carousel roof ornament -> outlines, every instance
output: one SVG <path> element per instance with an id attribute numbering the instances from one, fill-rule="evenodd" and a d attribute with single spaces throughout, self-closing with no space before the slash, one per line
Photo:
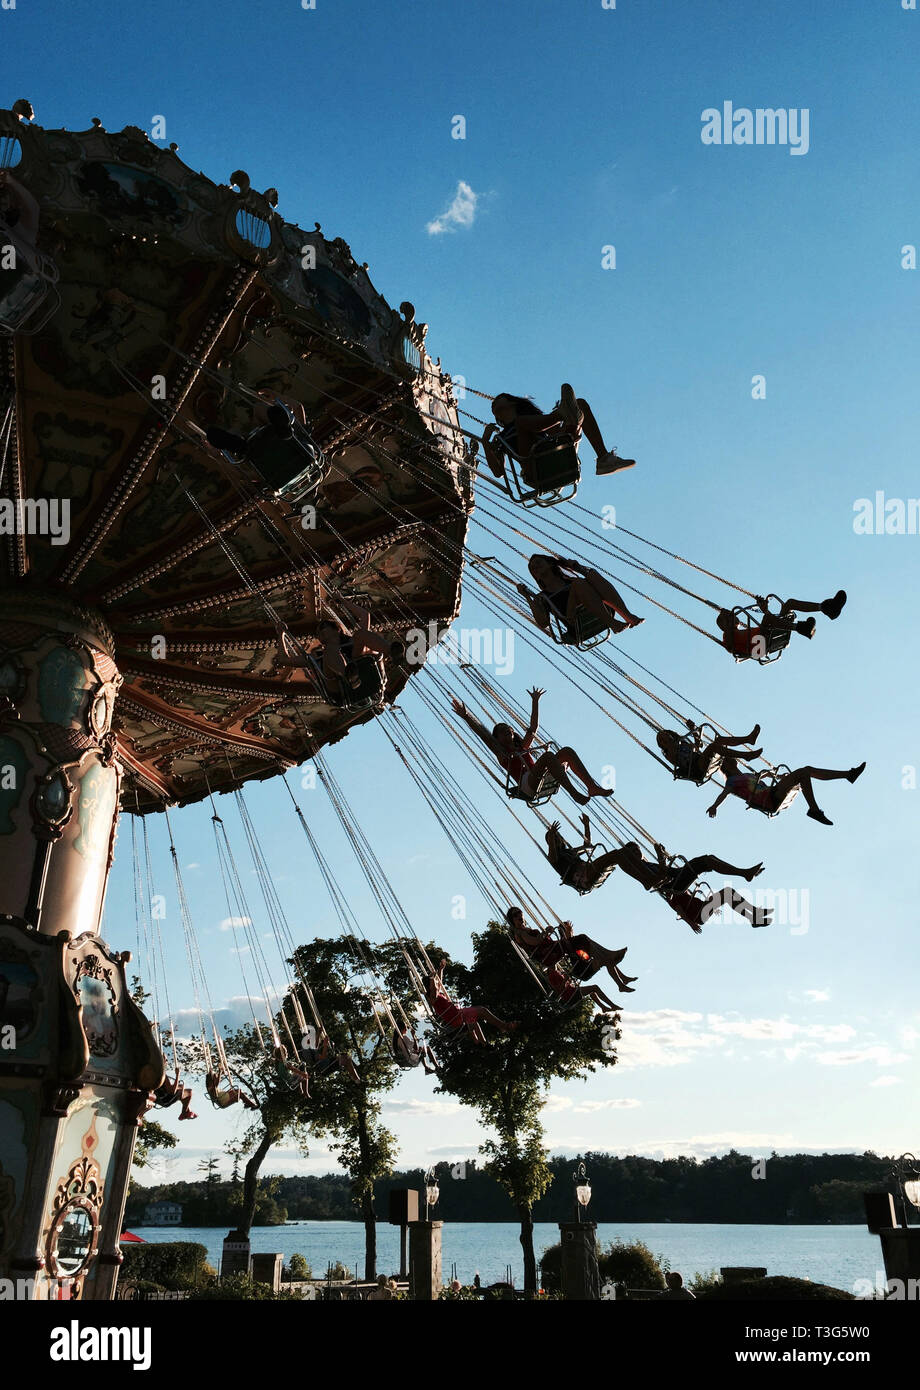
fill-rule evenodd
<path id="1" fill-rule="evenodd" d="M 7 597 L 58 593 L 102 616 L 124 682 L 114 718 L 120 757 L 146 811 L 280 771 L 374 715 L 374 707 L 342 708 L 309 668 L 284 662 L 283 634 L 315 654 L 317 621 L 339 595 L 371 611 L 372 628 L 394 634 L 451 622 L 459 606 L 462 546 L 472 502 L 469 469 L 449 382 L 430 358 L 411 303 L 392 310 L 344 241 L 281 219 L 276 188 L 257 193 L 243 169 L 219 185 L 183 163 L 174 144 L 158 143 L 137 126 L 110 133 L 97 117 L 85 132 L 42 129 L 24 98 L 0 114 L 0 209 L 34 208 L 32 238 L 23 213 L 8 238 L 23 251 L 12 279 L 0 279 L 0 318 L 9 322 L 0 346 L 0 586 Z M 253 440 L 264 443 L 272 418 L 306 451 L 300 487 L 269 484 Z M 384 698 L 394 699 L 412 674 L 402 663 L 386 660 Z M 239 456 L 208 443 L 208 433 L 250 442 Z M 0 623 L 0 653 L 16 645 L 6 623 Z"/>

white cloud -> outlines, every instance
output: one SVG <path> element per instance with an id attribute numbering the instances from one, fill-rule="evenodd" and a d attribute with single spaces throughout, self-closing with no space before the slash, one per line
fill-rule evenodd
<path id="1" fill-rule="evenodd" d="M 880 1066 L 894 1066 L 910 1060 L 907 1053 L 896 1053 L 886 1046 L 878 1045 L 845 1051 L 816 1053 L 816 1060 L 823 1065 L 843 1066 L 860 1064 L 864 1062 L 872 1062 Z"/>
<path id="2" fill-rule="evenodd" d="M 638 1107 L 643 1103 L 637 1099 L 629 1098 L 615 1098 L 601 1101 L 586 1101 L 574 1107 L 574 1113 L 592 1113 L 608 1109 L 630 1109 Z"/>
<path id="3" fill-rule="evenodd" d="M 821 1003 L 829 1001 L 831 996 L 829 990 L 812 989 L 803 991 L 806 998 L 813 1003 Z"/>
<path id="4" fill-rule="evenodd" d="M 902 1078 L 890 1075 L 883 1075 L 869 1083 L 871 1087 L 888 1087 L 902 1083 Z"/>
<path id="5" fill-rule="evenodd" d="M 244 928 L 251 925 L 251 919 L 247 917 L 232 916 L 224 919 L 219 923 L 219 930 L 224 931 L 228 931 L 237 928 Z"/>
<path id="6" fill-rule="evenodd" d="M 405 1101 L 387 1101 L 382 1106 L 382 1110 L 390 1113 L 411 1116 L 441 1116 L 459 1113 L 464 1108 L 460 1103 L 432 1100 L 419 1100 L 413 1099 Z"/>
<path id="7" fill-rule="evenodd" d="M 479 196 L 467 182 L 460 180 L 453 198 L 446 210 L 438 217 L 427 223 L 426 228 L 429 235 L 438 235 L 456 230 L 460 227 L 466 228 L 472 226 L 475 218 Z"/>
<path id="8" fill-rule="evenodd" d="M 571 1109 L 575 1102 L 570 1098 L 553 1094 L 549 1094 L 546 1098 L 544 1104 L 544 1113 L 551 1114 Z"/>

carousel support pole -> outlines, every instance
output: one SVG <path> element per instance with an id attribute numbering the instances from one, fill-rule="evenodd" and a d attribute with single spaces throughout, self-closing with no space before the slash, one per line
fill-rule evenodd
<path id="1" fill-rule="evenodd" d="M 130 999 L 124 972 L 125 957 L 111 951 L 98 935 L 117 822 L 120 776 L 112 719 L 120 681 L 112 641 L 102 617 L 63 598 L 24 587 L 5 593 L 0 630 L 0 1027 L 13 1044 L 0 1051 L 0 1271 L 32 1279 L 31 1298 L 58 1298 L 65 1285 L 73 1297 L 112 1297 L 120 1257 L 117 1244 L 138 1121 L 165 1069 L 149 1025 Z"/>

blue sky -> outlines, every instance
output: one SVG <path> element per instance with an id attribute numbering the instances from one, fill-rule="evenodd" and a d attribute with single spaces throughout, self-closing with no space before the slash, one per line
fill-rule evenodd
<path id="1" fill-rule="evenodd" d="M 545 724 L 596 764 L 615 764 L 619 796 L 672 850 L 767 863 L 763 886 L 809 897 L 807 931 L 714 924 L 699 938 L 620 875 L 587 900 L 560 889 L 495 799 L 495 828 L 555 906 L 608 944 L 626 945 L 639 989 L 627 1000 L 621 1065 L 613 1072 L 553 1090 L 546 1118 L 552 1148 L 702 1153 L 723 1149 L 916 1148 L 915 1081 L 918 1059 L 916 849 L 920 795 L 903 771 L 920 765 L 914 608 L 920 536 L 853 534 L 853 503 L 878 491 L 902 500 L 918 494 L 918 272 L 901 269 L 901 246 L 920 243 L 915 147 L 920 16 L 892 0 L 876 5 L 695 4 L 470 2 L 465 5 L 319 0 L 313 12 L 289 3 L 131 6 L 23 1 L 0 17 L 7 100 L 29 96 L 44 127 L 165 123 L 184 160 L 219 182 L 241 166 L 257 188 L 277 187 L 283 216 L 345 238 L 390 303 L 413 300 L 435 356 L 477 388 L 530 394 L 548 407 L 565 379 L 592 403 L 609 440 L 640 465 L 611 482 L 586 477 L 578 500 L 595 512 L 614 501 L 621 522 L 756 590 L 823 598 L 843 586 L 851 597 L 842 619 L 768 669 L 736 665 L 702 638 L 635 600 L 648 619 L 628 649 L 735 730 L 761 721 L 767 756 L 793 766 L 870 764 L 859 786 L 832 785 L 821 799 L 835 827 L 808 822 L 800 801 L 776 822 L 729 805 L 710 823 L 705 792 L 672 784 L 666 774 L 520 645 L 510 689 L 546 684 Z M 366 728 L 335 749 L 335 768 L 417 926 L 462 955 L 488 912 L 377 728 Z M 248 795 L 297 938 L 335 929 L 282 788 L 266 784 Z M 186 876 L 216 1002 L 241 995 L 240 971 L 213 892 L 214 854 L 205 807 L 175 817 Z M 386 1112 L 409 1164 L 473 1152 L 481 1139 L 474 1117 L 413 1079 L 394 1092 Z M 809 109 L 809 148 L 702 145 L 701 112 L 729 100 L 737 106 Z M 113 946 L 132 945 L 130 826 L 123 824 L 105 923 Z M 204 1106 L 169 1171 L 183 1177 L 241 1123 Z M 321 791 L 303 791 L 304 808 L 343 876 L 357 879 Z M 190 1006 L 175 897 L 169 895 L 165 927 L 174 1006 Z M 277 1155 L 269 1169 L 326 1171 L 333 1162 L 320 1148 L 306 1162 Z M 453 230 L 429 231 L 460 191 L 468 215 Z M 358 884 L 354 901 L 372 938 L 384 929 Z M 405 698 L 453 767 L 456 757 L 411 695 Z M 468 592 L 459 626 L 493 625 Z M 163 824 L 150 825 L 161 881 L 168 871 Z M 453 895 L 468 895 L 467 921 L 450 918 Z M 601 269 L 603 246 L 616 246 L 616 270 Z M 453 116 L 466 117 L 466 140 L 451 139 Z M 753 375 L 766 377 L 766 399 L 752 400 Z M 243 852 L 234 809 L 219 807 Z"/>

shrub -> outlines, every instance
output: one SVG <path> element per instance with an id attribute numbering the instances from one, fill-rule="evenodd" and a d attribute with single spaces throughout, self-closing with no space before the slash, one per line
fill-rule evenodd
<path id="1" fill-rule="evenodd" d="M 352 1276 L 352 1270 L 339 1260 L 330 1264 L 325 1277 L 336 1280 L 349 1280 Z"/>
<path id="2" fill-rule="evenodd" d="M 236 1274 L 220 1279 L 210 1279 L 193 1290 L 189 1295 L 189 1300 L 200 1301 L 299 1301 L 302 1296 L 300 1291 L 283 1291 L 279 1294 L 275 1294 L 270 1285 L 253 1281 L 248 1275 Z"/>
<path id="3" fill-rule="evenodd" d="M 707 1272 L 698 1272 L 686 1286 L 695 1294 L 697 1298 L 707 1296 L 710 1290 L 721 1287 L 722 1279 L 718 1271 L 714 1269 Z"/>
<path id="4" fill-rule="evenodd" d="M 617 1238 L 600 1255 L 599 1266 L 602 1283 L 611 1282 L 618 1286 L 635 1289 L 665 1290 L 666 1284 L 660 1261 L 642 1241 L 626 1242 Z"/>
<path id="5" fill-rule="evenodd" d="M 290 1257 L 290 1277 L 292 1281 L 301 1281 L 310 1279 L 312 1276 L 312 1271 L 311 1267 L 302 1254 L 296 1253 Z"/>
<path id="6" fill-rule="evenodd" d="M 561 1288 L 561 1244 L 557 1243 L 544 1249 L 540 1257 L 539 1264 L 541 1279 L 541 1285 L 546 1292 L 558 1292 Z M 601 1256 L 601 1248 L 599 1243 L 596 1243 L 596 1251 L 599 1261 Z"/>
<path id="7" fill-rule="evenodd" d="M 151 1281 L 168 1290 L 190 1289 L 206 1279 L 210 1268 L 207 1264 L 207 1252 L 205 1246 L 194 1242 L 163 1242 L 165 1243 L 131 1244 L 124 1249 L 120 1277 L 125 1282 Z"/>
<path id="8" fill-rule="evenodd" d="M 717 1283 L 703 1290 L 697 1296 L 702 1299 L 728 1301 L 836 1300 L 854 1300 L 854 1295 L 850 1292 L 822 1284 L 789 1276 L 771 1276 L 763 1278 L 735 1283 Z"/>

